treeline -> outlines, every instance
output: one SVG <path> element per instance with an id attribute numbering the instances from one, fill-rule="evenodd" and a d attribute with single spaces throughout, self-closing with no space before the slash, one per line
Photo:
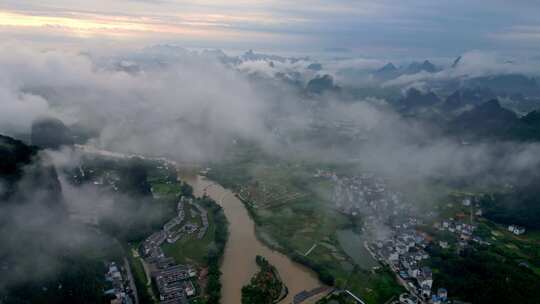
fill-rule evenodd
<path id="1" fill-rule="evenodd" d="M 330 273 L 328 269 L 332 269 L 332 265 L 326 265 L 315 262 L 300 254 L 296 252 L 289 252 L 288 254 L 293 261 L 301 264 L 311 269 L 316 272 L 320 281 L 325 284 L 332 287 L 335 283 L 335 277 Z"/>
<path id="2" fill-rule="evenodd" d="M 105 266 L 101 260 L 75 255 L 68 255 L 58 258 L 57 273 L 40 280 L 31 280 L 10 286 L 7 290 L 0 290 L 0 302 L 7 304 L 40 303 L 72 303 L 91 304 L 104 302 L 103 289 L 105 285 Z"/>
<path id="3" fill-rule="evenodd" d="M 487 195 L 481 198 L 481 205 L 484 210 L 485 217 L 493 221 L 507 225 L 516 224 L 531 229 L 540 229 L 540 179 L 536 179 L 536 181 L 528 185 L 510 193 Z"/>
<path id="4" fill-rule="evenodd" d="M 274 266 L 269 263 L 263 256 L 256 256 L 256 262 L 260 269 L 251 280 L 250 283 L 242 288 L 242 304 L 271 304 L 276 302 L 280 297 L 284 287 Z"/>
<path id="5" fill-rule="evenodd" d="M 140 261 L 129 254 L 128 248 L 126 248 L 128 254 L 126 255 L 131 269 L 133 273 L 133 277 L 136 289 L 137 289 L 137 295 L 140 303 L 146 304 L 147 303 L 153 303 L 154 301 L 152 297 L 148 291 L 145 279 L 146 278 L 143 267 Z"/>
<path id="6" fill-rule="evenodd" d="M 437 245 L 428 248 L 431 257 L 430 261 L 432 268 L 439 270 L 434 273 L 434 280 L 435 288 L 443 287 L 448 290 L 449 296 L 454 297 L 477 304 L 504 304 L 509 303 L 532 304 L 540 303 L 540 294 L 538 290 L 540 283 L 540 277 L 527 267 L 519 267 L 502 255 L 487 247 L 475 248 L 467 248 L 458 255 L 452 252 L 441 250 Z"/>
<path id="7" fill-rule="evenodd" d="M 220 303 L 222 285 L 220 281 L 221 274 L 220 265 L 224 252 L 229 233 L 228 230 L 228 222 L 222 208 L 214 201 L 210 198 L 205 196 L 198 202 L 210 212 L 211 212 L 215 227 L 214 232 L 214 241 L 215 247 L 211 248 L 206 256 L 208 268 L 208 280 L 206 288 L 207 300 L 207 304 L 216 304 Z M 189 192 L 189 187 L 185 189 Z"/>

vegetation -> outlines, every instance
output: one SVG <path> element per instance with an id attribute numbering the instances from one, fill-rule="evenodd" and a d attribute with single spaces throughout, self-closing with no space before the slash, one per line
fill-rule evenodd
<path id="1" fill-rule="evenodd" d="M 225 247 L 228 237 L 228 223 L 224 213 L 221 207 L 208 197 L 204 197 L 201 202 L 205 208 L 209 208 L 211 211 L 215 226 L 214 231 L 214 243 L 215 245 L 214 250 L 209 250 L 207 255 L 208 275 L 208 280 L 206 288 L 207 300 L 207 304 L 217 304 L 220 302 L 221 294 L 221 284 L 220 279 L 221 275 L 220 266 L 220 262 L 223 256 Z"/>
<path id="2" fill-rule="evenodd" d="M 320 280 L 326 284 L 348 289 L 361 296 L 368 303 L 381 303 L 403 291 L 402 287 L 395 281 L 394 275 L 384 268 L 374 272 L 356 266 L 354 262 L 342 249 L 337 238 L 337 231 L 360 226 L 359 219 L 348 217 L 337 212 L 329 202 L 332 188 L 330 181 L 312 177 L 317 169 L 327 169 L 348 172 L 354 167 L 331 163 L 317 163 L 306 161 L 287 161 L 266 156 L 255 147 L 241 143 L 238 149 L 228 162 L 213 165 L 208 177 L 227 187 L 236 190 L 255 222 L 257 237 L 267 245 L 287 255 L 293 260 L 310 268 L 318 274 Z M 315 244 L 319 244 L 307 257 L 303 254 Z M 281 199 L 296 193 L 302 194 L 285 201 Z M 249 196 L 244 194 L 246 185 L 250 185 Z M 271 195 L 281 197 L 274 201 Z M 261 204 L 261 199 L 267 199 Z"/>
<path id="3" fill-rule="evenodd" d="M 276 269 L 262 256 L 256 256 L 256 262 L 260 269 L 251 280 L 250 283 L 242 288 L 242 304 L 271 304 L 276 302 L 280 297 L 285 287 L 280 279 Z"/>
<path id="4" fill-rule="evenodd" d="M 164 252 L 169 256 L 174 257 L 178 263 L 194 262 L 201 267 L 207 267 L 208 271 L 205 294 L 200 300 L 208 304 L 217 304 L 220 302 L 222 285 L 220 281 L 221 275 L 220 266 L 228 236 L 228 223 L 222 208 L 214 201 L 208 197 L 201 197 L 194 200 L 208 211 L 209 226 L 206 234 L 204 238 L 199 240 L 195 237 L 186 236 L 173 244 L 165 244 L 163 247 Z M 187 183 L 182 183 L 179 188 L 182 194 L 192 198 L 193 190 Z M 189 217 L 189 211 L 186 209 L 186 217 Z"/>
<path id="5" fill-rule="evenodd" d="M 343 293 L 336 293 L 332 294 L 317 302 L 317 304 L 331 304 L 329 303 L 336 304 L 357 304 L 357 301 L 347 294 L 342 292 Z"/>
<path id="6" fill-rule="evenodd" d="M 0 203 L 6 203 L 17 193 L 17 183 L 22 179 L 25 168 L 33 170 L 27 170 L 27 174 L 35 184 L 33 186 L 47 190 L 49 186 L 54 191 L 58 190 L 56 186 L 51 186 L 58 181 L 50 178 L 56 178 L 56 173 L 53 168 L 50 168 L 43 165 L 37 156 L 38 148 L 33 146 L 29 146 L 18 140 L 5 136 L 0 135 L 0 185 L 2 185 L 0 189 Z M 19 191 L 19 195 L 24 195 L 23 191 Z"/>
<path id="7" fill-rule="evenodd" d="M 522 303 L 527 304 L 540 303 L 540 296 L 537 291 L 540 285 L 540 277 L 527 267 L 516 268 L 516 265 L 510 262 L 503 252 L 488 247 L 470 248 L 466 249 L 457 255 L 452 252 L 444 251 L 433 245 L 429 251 L 432 257 L 430 263 L 434 270 L 434 287 L 445 287 L 451 296 L 477 303 Z"/>
<path id="8" fill-rule="evenodd" d="M 62 191 L 55 168 L 44 164 L 37 153 L 38 149 L 8 137 L 0 136 L 0 182 L 3 191 L 0 195 L 0 205 L 3 209 L 0 213 L 0 257 L 1 261 L 0 302 L 5 303 L 98 303 L 103 300 L 104 276 L 104 259 L 114 259 L 118 257 L 118 247 L 106 236 L 101 235 L 90 229 L 73 224 L 67 220 L 67 214 L 62 203 Z M 80 234 L 98 244 L 109 244 L 98 249 L 87 244 L 76 244 L 58 239 L 58 234 L 64 231 L 73 231 L 74 235 Z M 39 215 L 39 221 L 28 220 L 29 225 L 22 225 L 20 221 L 31 215 Z M 13 215 L 20 217 L 18 222 Z"/>
<path id="9" fill-rule="evenodd" d="M 222 233 L 227 233 L 225 217 L 220 206 L 207 197 L 199 199 L 195 199 L 195 203 L 197 203 L 204 207 L 208 212 L 208 218 L 209 226 L 207 232 L 203 238 L 199 239 L 194 235 L 186 235 L 173 244 L 166 243 L 162 247 L 166 255 L 175 258 L 177 263 L 196 263 L 201 266 L 207 265 L 209 254 L 215 254 L 220 250 L 219 247 L 226 242 L 226 234 L 224 237 Z M 192 221 L 189 208 L 185 208 L 185 216 Z M 201 221 L 198 217 L 196 220 Z M 196 222 L 200 225 L 202 223 Z"/>
<path id="10" fill-rule="evenodd" d="M 0 300 L 4 303 L 8 304 L 31 303 L 74 303 L 89 304 L 100 303 L 104 300 L 103 293 L 105 282 L 104 276 L 105 270 L 105 266 L 103 262 L 97 259 L 78 256 L 69 255 L 62 258 L 60 262 L 59 271 L 54 275 L 38 281 L 31 281 L 15 285 L 10 287 L 6 294 L 0 293 Z"/>
<path id="11" fill-rule="evenodd" d="M 151 294 L 151 289 L 148 288 L 146 274 L 143 267 L 142 262 L 139 258 L 135 258 L 131 253 L 127 253 L 128 260 L 133 276 L 135 285 L 137 289 L 137 293 L 140 303 L 152 303 L 154 302 L 153 298 Z"/>
<path id="12" fill-rule="evenodd" d="M 90 186 L 95 188 L 96 193 L 102 193 L 113 200 L 112 210 L 100 218 L 99 229 L 106 233 L 95 236 L 94 230 L 88 231 L 88 235 L 103 240 L 75 250 L 66 250 L 60 255 L 54 257 L 53 271 L 45 276 L 10 285 L 8 289 L 0 291 L 0 302 L 7 303 L 99 303 L 104 302 L 103 292 L 107 287 L 104 277 L 105 272 L 104 261 L 122 261 L 121 256 L 127 256 L 133 272 L 141 303 L 150 303 L 154 301 L 151 292 L 146 285 L 146 275 L 139 259 L 132 257 L 131 253 L 120 247 L 130 248 L 129 243 L 136 245 L 153 232 L 161 227 L 175 212 L 178 195 L 192 195 L 192 189 L 186 184 L 177 182 L 175 169 L 166 167 L 157 162 L 135 158 L 129 159 L 106 158 L 97 156 L 86 156 L 82 159 L 81 166 L 72 171 L 64 172 L 74 186 Z M 35 157 L 37 149 L 6 137 L 0 139 L 0 149 L 4 156 L 0 160 L 0 178 L 13 184 L 10 196 L 15 194 L 16 184 L 22 175 L 22 168 L 31 164 Z M 23 247 L 47 250 L 47 234 L 39 232 L 27 235 L 18 230 L 18 239 Z M 35 166 L 35 173 L 30 177 L 37 182 L 47 178 L 47 182 L 38 183 L 54 190 L 61 196 L 61 191 L 54 168 L 45 172 L 40 166 Z M 11 259 L 2 248 L 0 255 L 6 262 Z M 58 220 L 63 222 L 64 213 L 58 213 Z M 1 230 L 0 236 L 9 235 L 9 231 Z M 156 188 L 159 195 L 153 196 L 152 188 Z M 53 181 L 57 181 L 57 187 L 49 187 Z M 220 245 L 224 238 L 219 235 Z M 100 243 L 113 248 L 104 248 Z M 224 244 L 214 247 L 222 248 Z M 213 216 L 218 213 L 209 213 Z"/>
<path id="13" fill-rule="evenodd" d="M 72 145 L 74 142 L 74 138 L 72 133 L 70 129 L 66 127 L 64 123 L 60 120 L 55 118 L 49 117 L 38 119 L 32 123 L 31 132 L 31 141 L 33 145 L 45 148 L 57 149 L 64 145 Z"/>
<path id="14" fill-rule="evenodd" d="M 485 216 L 490 219 L 496 222 L 508 225 L 516 224 L 531 229 L 540 229 L 540 186 L 540 179 L 537 179 L 528 186 L 522 187 L 514 191 L 507 193 L 499 193 L 482 197 L 482 206 L 485 210 Z"/>

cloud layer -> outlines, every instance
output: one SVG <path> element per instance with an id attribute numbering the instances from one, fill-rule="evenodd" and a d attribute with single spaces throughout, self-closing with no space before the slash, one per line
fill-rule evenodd
<path id="1" fill-rule="evenodd" d="M 101 136 L 95 140 L 97 145 L 127 152 L 145 152 L 149 154 L 175 154 L 194 159 L 218 154 L 216 143 L 225 143 L 235 136 L 254 137 L 261 135 L 263 127 L 262 114 L 265 108 L 260 95 L 256 93 L 243 76 L 210 58 L 181 53 L 175 62 L 162 67 L 153 52 L 144 56 L 150 61 L 151 67 L 139 73 L 129 73 L 104 66 L 96 66 L 88 56 L 55 51 L 37 52 L 23 47 L 14 52 L 12 48 L 3 47 L 0 51 L 0 65 L 3 69 L 2 94 L 2 104 L 7 106 L 8 111 L 2 111 L 2 130 L 11 133 L 28 131 L 32 120 L 41 115 L 52 115 L 60 118 L 68 124 L 78 123 L 88 128 L 100 130 Z"/>

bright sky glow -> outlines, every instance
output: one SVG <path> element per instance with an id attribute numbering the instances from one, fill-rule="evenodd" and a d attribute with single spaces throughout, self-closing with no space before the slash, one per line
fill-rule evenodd
<path id="1" fill-rule="evenodd" d="M 531 53 L 540 51 L 540 22 L 536 15 L 540 8 L 538 1 L 468 0 L 415 0 L 407 1 L 383 0 L 379 1 L 357 0 L 299 0 L 295 1 L 275 0 L 248 1 L 242 0 L 107 0 L 82 1 L 58 0 L 4 0 L 0 7 L 0 38 L 20 39 L 23 35 L 29 41 L 38 36 L 42 41 L 50 36 L 51 42 L 59 37 L 112 39 L 123 38 L 139 41 L 143 44 L 148 40 L 195 44 L 219 47 L 236 46 L 256 49 L 263 47 L 312 50 L 337 49 L 350 50 L 372 56 L 391 54 L 412 57 L 425 54 L 452 55 L 474 49 L 503 51 L 508 50 Z"/>

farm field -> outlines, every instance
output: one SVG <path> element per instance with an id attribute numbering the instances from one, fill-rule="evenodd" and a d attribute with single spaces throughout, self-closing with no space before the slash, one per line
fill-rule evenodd
<path id="1" fill-rule="evenodd" d="M 358 263 L 346 253 L 338 238 L 340 231 L 351 229 L 360 225 L 362 219 L 354 219 L 338 212 L 330 202 L 333 185 L 331 181 L 313 177 L 319 164 L 301 162 L 297 163 L 272 160 L 259 160 L 255 163 L 251 162 L 229 163 L 213 166 L 208 177 L 236 191 L 237 195 L 244 203 L 257 225 L 256 232 L 259 238 L 268 245 L 288 255 L 293 259 L 315 270 L 324 282 L 333 283 L 338 287 L 346 288 L 360 295 L 369 303 L 381 303 L 400 293 L 402 289 L 395 281 L 393 274 L 384 268 L 372 269 L 377 263 L 368 259 L 366 263 Z"/>

